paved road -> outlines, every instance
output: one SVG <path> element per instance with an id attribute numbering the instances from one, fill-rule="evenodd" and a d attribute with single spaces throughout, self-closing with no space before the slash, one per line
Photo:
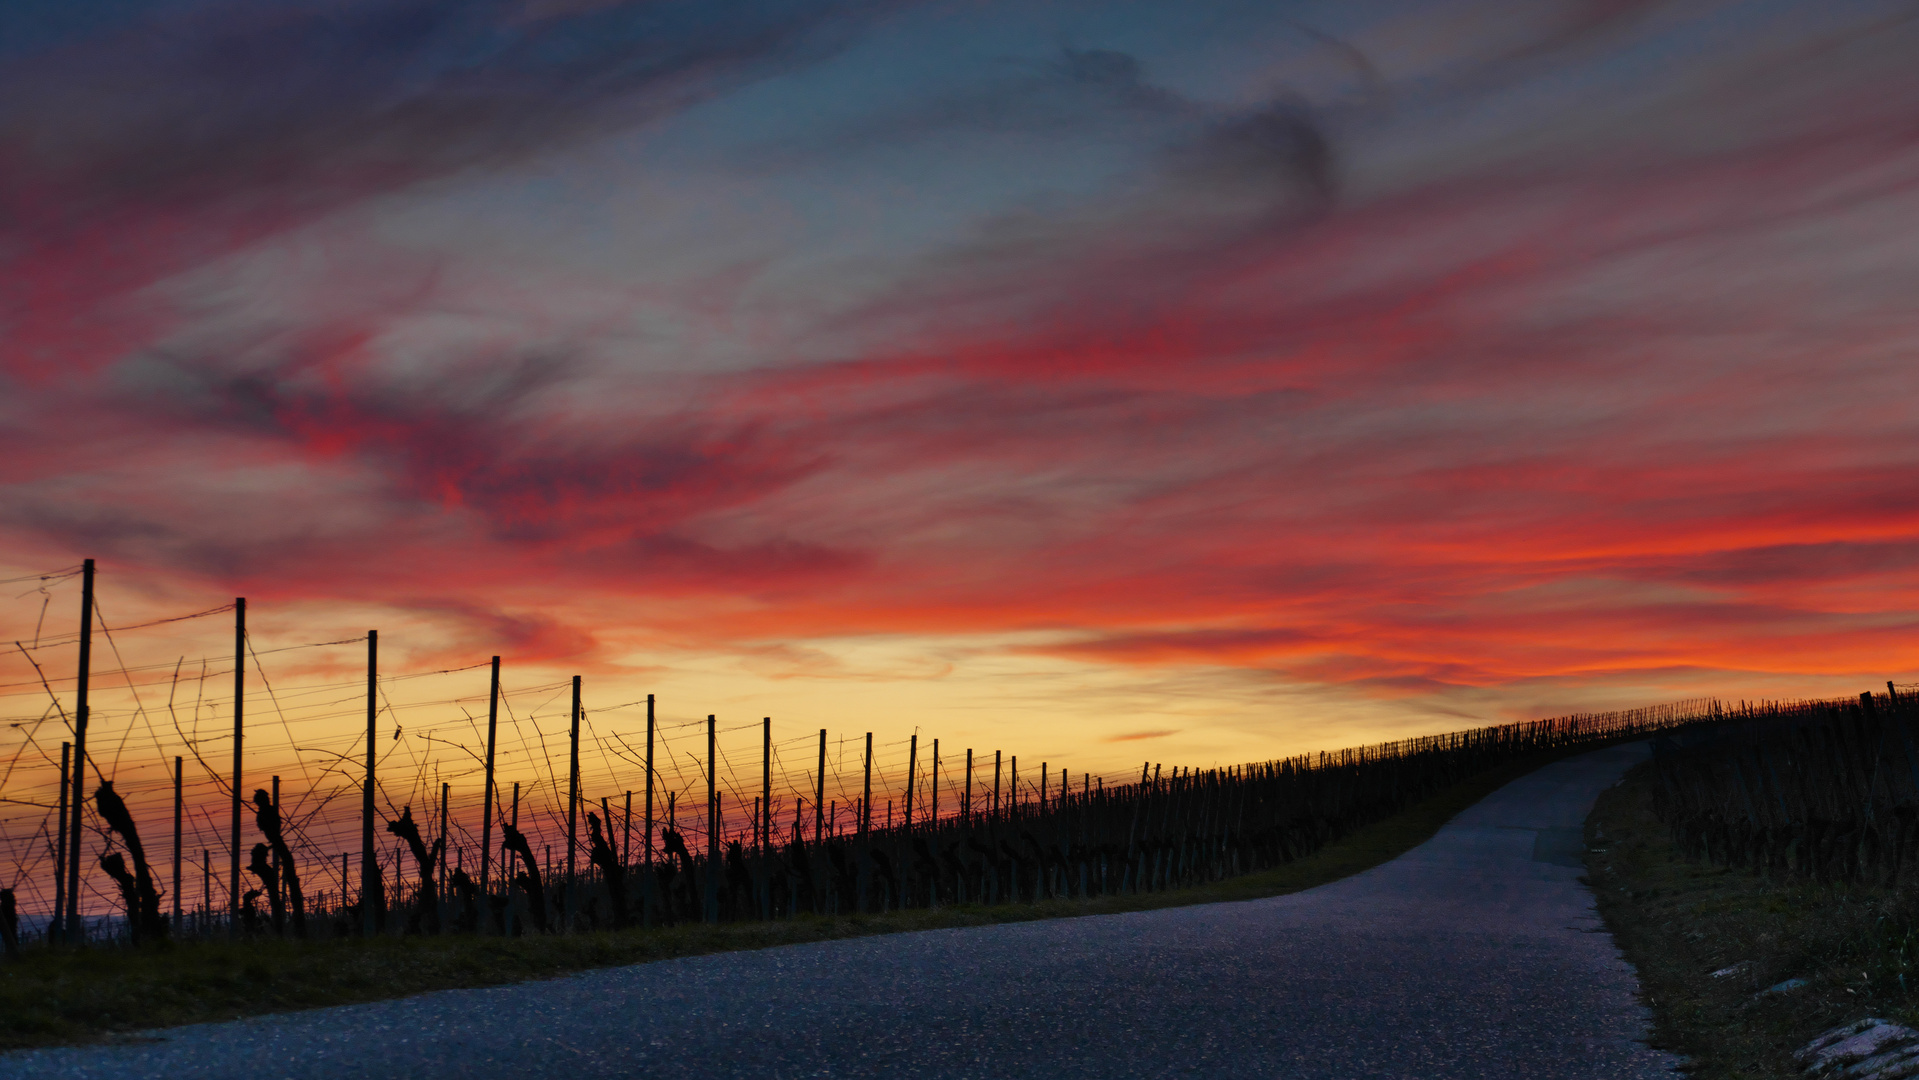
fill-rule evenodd
<path id="1" fill-rule="evenodd" d="M 663 962 L 504 988 L 434 993 L 396 1002 L 175 1029 L 153 1043 L 0 1055 L 0 1077 L 337 1078 L 348 1077 L 647 1077 L 1074 1077 L 1577 1078 L 1665 1076 L 1675 1060 L 1637 1043 L 1647 1018 L 1634 999 L 1635 979 L 1598 923 L 1579 877 L 1579 828 L 1596 795 L 1646 751 L 1622 746 L 1559 763 L 1509 785 L 1460 815 L 1428 843 L 1377 869 L 1307 892 L 1267 900 L 1035 923 L 915 933 Z"/>

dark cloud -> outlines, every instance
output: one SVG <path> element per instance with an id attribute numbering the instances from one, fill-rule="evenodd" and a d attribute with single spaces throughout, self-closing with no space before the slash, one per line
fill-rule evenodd
<path id="1" fill-rule="evenodd" d="M 1576 50 L 1605 47 L 1667 5 L 1665 0 L 1579 0 L 1568 7 L 1560 21 L 1550 26 L 1540 38 L 1496 58 L 1474 75 L 1476 79 L 1487 82 L 1518 77 L 1528 67 L 1565 60 L 1565 53 Z"/>
<path id="2" fill-rule="evenodd" d="M 1117 743 L 1148 740 L 1167 737 L 1178 734 L 1178 729 L 1155 730 L 1132 732 L 1104 737 L 1101 741 L 1109 743 Z"/>
<path id="3" fill-rule="evenodd" d="M 1286 628 L 1252 627 L 1108 634 L 1036 650 L 1057 654 L 1138 663 L 1211 662 L 1246 663 L 1248 659 L 1306 651 L 1327 641 L 1325 633 Z"/>
<path id="4" fill-rule="evenodd" d="M 341 538 L 272 519 L 284 500 L 236 497 L 202 501 L 142 502 L 135 493 L 104 485 L 90 490 L 12 489 L 0 501 L 0 515 L 11 530 L 40 537 L 67 550 L 83 551 L 126 569 L 131 577 L 143 571 L 185 575 L 229 586 L 251 581 L 270 581 L 296 595 L 304 591 L 304 580 L 288 571 L 334 565 L 350 549 L 355 562 L 365 551 L 354 537 L 344 546 Z"/>
<path id="5" fill-rule="evenodd" d="M 1014 73 L 984 81 L 977 89 L 885 109 L 825 138 L 833 153 L 941 139 L 969 131 L 1009 134 L 1056 134 L 1077 140 L 1099 131 L 1116 132 L 1139 143 L 1167 176 L 1145 181 L 1177 189 L 1163 194 L 1168 198 L 1193 197 L 1179 188 L 1235 186 L 1261 191 L 1268 201 L 1324 203 L 1335 191 L 1333 139 L 1315 107 L 1292 95 L 1250 108 L 1197 101 L 1153 81 L 1144 63 L 1134 54 L 1111 49 L 1066 47 L 1053 62 L 1012 64 Z M 818 155 L 822 146 L 816 137 L 788 155 Z"/>
<path id="6" fill-rule="evenodd" d="M 512 161 L 546 148 L 647 121 L 729 88 L 830 54 L 888 0 L 700 3 L 689 0 L 599 3 L 542 14 L 517 0 L 339 0 L 278 5 L 227 2 L 153 13 L 146 20 L 9 63 L 0 80 L 0 218 L 9 230 L 0 252 L 0 319 L 14 339 L 0 364 L 41 378 L 49 369 L 102 364 L 155 334 L 154 319 L 119 311 L 121 298 L 171 273 L 214 258 L 362 198 L 461 170 Z"/>
<path id="7" fill-rule="evenodd" d="M 788 538 L 768 538 L 730 547 L 668 533 L 654 533 L 637 538 L 633 543 L 595 553 L 595 560 L 621 576 L 703 590 L 722 580 L 743 593 L 783 593 L 800 586 L 817 588 L 824 583 L 845 580 L 874 568 L 874 554 Z"/>
<path id="8" fill-rule="evenodd" d="M 1209 114 L 1205 107 L 1151 81 L 1143 64 L 1131 54 L 1109 50 L 1068 48 L 1051 60 L 995 60 L 982 65 L 978 76 L 963 89 L 942 90 L 897 102 L 877 101 L 855 119 L 835 122 L 824 131 L 806 131 L 803 138 L 755 149 L 753 161 L 759 168 L 776 168 L 854 153 L 889 153 L 972 134 L 1078 140 L 1095 135 L 1154 143 L 1175 136 Z"/>
<path id="9" fill-rule="evenodd" d="M 1130 108 L 1176 114 L 1197 112 L 1196 105 L 1170 90 L 1147 81 L 1145 66 L 1133 55 L 1115 50 L 1065 48 L 1055 69 L 1071 83 L 1093 88 L 1106 94 L 1113 103 Z"/>
<path id="10" fill-rule="evenodd" d="M 599 644 L 591 632 L 542 613 L 504 610 L 474 602 L 441 598 L 398 600 L 391 605 L 399 611 L 434 616 L 437 624 L 454 630 L 453 639 L 439 650 L 449 657 L 467 658 L 490 651 L 512 656 L 516 663 L 531 663 L 559 659 L 578 661 L 594 659 Z"/>
<path id="11" fill-rule="evenodd" d="M 1256 112 L 1219 121 L 1183 153 L 1180 167 L 1204 185 L 1218 184 L 1267 191 L 1286 201 L 1302 199 L 1314 207 L 1329 202 L 1336 193 L 1333 144 L 1320 122 L 1304 104 L 1274 103 Z"/>
<path id="12" fill-rule="evenodd" d="M 15 65 L 3 83 L 11 107 L 0 125 L 0 143 L 10 164 L 7 195 L 26 221 L 56 226 L 63 215 L 83 219 L 118 201 L 175 206 L 233 191 L 296 190 L 298 200 L 325 201 L 522 154 L 617 123 L 626 124 L 829 51 L 843 39 L 831 31 L 874 10 L 876 3 L 694 3 L 683 0 L 595 5 L 577 13 L 528 18 L 526 4 L 507 0 L 351 0 L 290 5 L 225 4 L 154 16 L 152 22 Z"/>
<path id="13" fill-rule="evenodd" d="M 1073 83 L 1098 88 L 1119 104 L 1145 111 L 1182 116 L 1203 126 L 1201 135 L 1174 148 L 1175 169 L 1212 183 L 1228 183 L 1266 187 L 1318 201 L 1330 200 L 1334 191 L 1332 140 L 1314 109 L 1301 99 L 1276 100 L 1246 112 L 1192 101 L 1148 81 L 1143 63 L 1130 54 L 1109 50 L 1065 50 L 1057 68 Z"/>
<path id="14" fill-rule="evenodd" d="M 1671 558 L 1635 567 L 1633 573 L 1651 580 L 1676 581 L 1716 587 L 1737 586 L 1746 582 L 1764 581 L 1779 587 L 1819 588 L 1844 585 L 1852 581 L 1896 575 L 1919 575 L 1919 541 L 1903 539 L 1879 541 L 1837 541 L 1815 544 L 1767 545 L 1718 551 L 1703 555 Z M 1878 501 L 1884 494 L 1883 490 L 1870 492 L 1868 499 Z M 1841 513 L 1863 507 L 1831 507 Z"/>

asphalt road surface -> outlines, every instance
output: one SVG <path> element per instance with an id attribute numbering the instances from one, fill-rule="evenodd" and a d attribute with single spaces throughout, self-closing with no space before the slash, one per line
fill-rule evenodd
<path id="1" fill-rule="evenodd" d="M 0 1077 L 328 1078 L 437 1076 L 523 1078 L 1071 1077 L 1594 1078 L 1667 1076 L 1677 1059 L 1646 1047 L 1634 976 L 1595 917 L 1590 893 L 1580 883 L 1580 827 L 1597 794 L 1646 752 L 1643 745 L 1611 748 L 1545 767 L 1466 810 L 1429 842 L 1378 868 L 1314 890 L 1265 900 L 1022 924 L 923 932 L 667 961 L 500 988 L 432 993 L 410 999 L 158 1031 L 151 1042 L 0 1055 Z"/>

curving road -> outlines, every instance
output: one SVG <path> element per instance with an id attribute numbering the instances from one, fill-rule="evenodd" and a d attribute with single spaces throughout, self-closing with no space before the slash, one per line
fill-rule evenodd
<path id="1" fill-rule="evenodd" d="M 1611 748 L 1549 766 L 1494 793 L 1402 858 L 1331 885 L 1279 898 L 1120 915 L 896 935 L 661 962 L 503 988 L 433 993 L 412 999 L 161 1031 L 151 1043 L 37 1051 L 0 1056 L 0 1077 L 328 1078 L 361 1077 L 647 1077 L 1058 1077 L 1593 1078 L 1666 1076 L 1678 1060 L 1637 1042 L 1646 1026 L 1633 975 L 1598 922 L 1580 877 L 1580 827 L 1597 794 L 1645 753 L 1643 745 Z"/>

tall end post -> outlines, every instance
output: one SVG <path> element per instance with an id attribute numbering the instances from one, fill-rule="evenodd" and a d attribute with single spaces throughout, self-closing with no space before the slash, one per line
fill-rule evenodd
<path id="1" fill-rule="evenodd" d="M 360 899 L 362 936 L 370 938 L 379 933 L 376 910 L 380 893 L 379 873 L 374 824 L 377 750 L 376 727 L 377 715 L 378 635 L 376 630 L 368 630 L 367 637 L 366 746 L 362 795 L 361 850 L 361 890 Z"/>

